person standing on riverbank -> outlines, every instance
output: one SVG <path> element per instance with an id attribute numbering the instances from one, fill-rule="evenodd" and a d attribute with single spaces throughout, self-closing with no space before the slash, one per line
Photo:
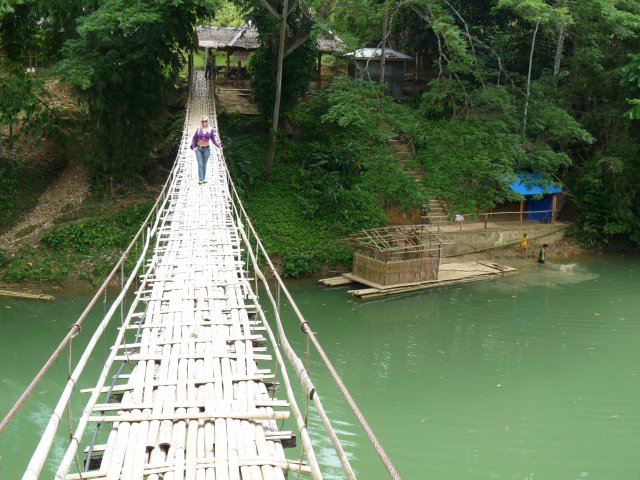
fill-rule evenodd
<path id="1" fill-rule="evenodd" d="M 524 233 L 521 239 L 520 246 L 523 256 L 526 255 L 526 251 L 528 246 L 528 238 L 527 233 Z"/>
<path id="2" fill-rule="evenodd" d="M 546 260 L 546 252 L 545 250 L 548 246 L 548 244 L 544 243 L 546 244 L 543 244 L 539 251 L 538 258 L 538 260 L 537 260 L 539 264 L 544 264 Z"/>
<path id="3" fill-rule="evenodd" d="M 207 58 L 206 64 L 205 67 L 205 73 L 204 75 L 205 79 L 209 79 L 213 76 L 215 79 L 215 55 L 211 54 L 209 54 Z"/>
<path id="4" fill-rule="evenodd" d="M 195 153 L 198 166 L 198 184 L 201 185 L 206 183 L 206 167 L 210 154 L 210 142 L 214 144 L 218 149 L 222 149 L 221 145 L 216 141 L 214 129 L 209 126 L 209 119 L 207 116 L 203 116 L 201 120 L 201 127 L 197 129 L 192 138 L 191 148 Z"/>

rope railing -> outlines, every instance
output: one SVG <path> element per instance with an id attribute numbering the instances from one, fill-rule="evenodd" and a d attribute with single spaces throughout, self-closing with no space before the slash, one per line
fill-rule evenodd
<path id="1" fill-rule="evenodd" d="M 67 409 L 78 380 L 95 347 L 107 328 L 117 309 L 123 306 L 123 301 L 144 259 L 150 243 L 152 235 L 156 230 L 161 219 L 161 213 L 170 198 L 169 190 L 175 181 L 179 165 L 176 162 L 148 214 L 131 241 L 113 268 L 69 331 L 13 406 L 0 424 L 0 434 L 6 428 L 46 374 L 80 331 L 82 325 L 102 295 L 106 293 L 107 289 L 118 273 L 124 277 L 124 265 L 134 248 L 141 241 L 144 245 L 137 262 L 117 297 L 90 339 L 73 372 L 69 374 L 68 380 L 23 476 L 23 480 L 38 479 L 53 444 L 64 410 Z M 72 436 L 70 450 L 79 442 L 80 435 Z M 153 219 L 153 227 L 148 227 Z M 73 461 L 73 456 L 69 461 Z"/>
<path id="2" fill-rule="evenodd" d="M 313 401 L 324 428 L 330 439 L 332 445 L 337 454 L 344 472 L 349 480 L 356 478 L 345 452 L 333 428 L 304 365 L 291 346 L 284 332 L 280 316 L 279 298 L 274 298 L 266 278 L 259 267 L 257 259 L 244 228 L 240 228 L 240 233 L 245 243 L 256 277 L 259 278 L 269 298 L 276 321 L 279 341 L 277 341 L 255 294 L 254 295 L 255 305 L 273 344 L 281 345 L 289 362 L 296 373 L 307 398 Z M 295 400 L 288 375 L 280 353 L 277 348 L 275 351 L 286 387 L 289 400 L 295 411 L 296 420 L 302 416 Z M 299 427 L 304 439 L 308 438 L 308 434 L 305 423 Z M 238 213 L 234 202 L 234 211 Z"/>
<path id="3" fill-rule="evenodd" d="M 45 375 L 64 351 L 74 337 L 79 333 L 84 322 L 101 296 L 105 293 L 108 287 L 124 264 L 132 250 L 145 231 L 150 220 L 157 211 L 160 202 L 165 200 L 166 192 L 171 180 L 175 174 L 175 166 L 169 176 L 149 213 L 127 248 L 123 253 L 109 275 L 108 275 L 77 320 L 72 325 L 69 331 L 53 352 L 40 370 L 11 408 L 0 423 L 0 434 L 4 431 Z"/>
<path id="4" fill-rule="evenodd" d="M 308 404 L 304 417 L 298 405 L 280 349 L 275 347 L 281 346 L 289 363 L 295 372 L 306 396 L 307 404 L 309 400 L 313 401 L 324 428 L 338 457 L 344 473 L 348 480 L 355 480 L 356 478 L 347 456 L 328 417 L 312 382 L 303 363 L 291 346 L 284 331 L 280 317 L 280 289 L 275 299 L 266 278 L 260 269 L 258 258 L 261 252 L 270 264 L 271 263 L 240 201 L 232 181 L 226 162 L 222 161 L 227 183 L 231 188 L 226 192 L 229 198 L 237 227 L 246 249 L 246 264 L 252 266 L 255 280 L 255 287 L 251 295 L 257 313 L 260 317 L 274 348 L 274 352 L 290 406 L 293 412 L 307 458 L 314 479 L 319 480 L 323 478 L 316 457 L 307 427 Z M 273 309 L 276 320 L 278 336 L 277 340 L 260 304 L 258 296 L 258 278 L 264 287 Z M 255 244 L 254 248 L 245 228 L 244 221 L 254 234 Z M 212 102 L 213 120 L 216 132 L 218 131 L 217 118 L 215 114 L 215 102 Z"/>
<path id="5" fill-rule="evenodd" d="M 116 311 L 121 305 L 143 262 L 151 240 L 161 217 L 157 215 L 152 228 L 147 229 L 144 246 L 136 264 L 129 276 L 126 283 L 97 328 L 91 338 L 68 381 L 31 459 L 22 480 L 36 480 L 40 474 L 52 445 L 63 413 L 70 401 L 78 380 L 84 369 L 95 347 L 109 325 Z M 86 424 L 85 418 L 87 411 L 86 408 L 75 434 L 71 436 L 69 451 L 74 452 L 71 457 L 65 456 L 56 475 L 56 479 L 64 478 L 69 465 L 73 459 Z M 151 214 L 162 209 L 156 210 L 156 206 L 160 205 L 159 200 L 163 199 L 162 205 L 166 204 L 168 198 L 162 192 L 147 219 L 151 219 Z M 101 376 L 101 381 L 105 378 L 112 363 L 108 362 Z M 143 224 L 143 228 L 147 228 L 148 220 Z M 96 403 L 93 394 L 90 402 Z M 110 358 L 118 352 L 114 349 Z M 97 389 L 94 394 L 98 395 L 101 390 Z M 120 335 L 125 334 L 123 329 Z M 131 244 L 126 253 L 131 249 Z"/>
<path id="6" fill-rule="evenodd" d="M 250 219 L 245 210 L 231 177 L 229 170 L 225 163 L 230 189 L 233 195 L 233 202 L 239 218 L 239 225 L 246 223 L 249 232 L 255 239 L 256 249 L 261 252 L 278 287 L 283 292 L 300 323 L 302 330 L 310 339 L 328 370 L 366 434 L 392 479 L 397 480 L 401 477 L 387 454 L 338 373 L 329 359 L 317 338 L 311 329 L 285 285 L 277 270 L 271 261 L 269 255 L 256 232 Z M 300 361 L 284 336 L 284 330 L 277 310 L 275 310 L 278 329 L 282 334 L 285 351 L 290 362 L 295 365 Z M 271 302 L 275 308 L 276 303 L 272 296 L 266 280 L 259 267 L 256 265 L 256 274 L 265 285 Z M 309 379 L 301 384 L 307 388 L 306 393 L 314 398 L 318 397 Z M 316 404 L 319 414 L 324 413 L 319 398 Z M 245 233 L 241 231 L 246 244 L 250 247 L 251 243 Z M 342 464 L 344 459 L 339 455 Z M 329 423 L 328 417 L 325 422 Z M 255 258 L 251 252 L 251 257 Z"/>

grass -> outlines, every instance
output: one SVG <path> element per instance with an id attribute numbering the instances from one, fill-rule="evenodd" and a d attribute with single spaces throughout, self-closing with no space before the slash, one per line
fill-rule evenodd
<path id="1" fill-rule="evenodd" d="M 303 166 L 302 158 L 307 150 L 303 140 L 297 138 L 295 143 L 288 140 L 281 141 L 274 163 L 272 175 L 267 178 L 264 173 L 264 162 L 268 153 L 269 138 L 267 128 L 259 116 L 221 115 L 218 120 L 225 148 L 225 156 L 230 166 L 235 184 L 240 187 L 245 208 L 270 255 L 279 263 L 283 274 L 292 278 L 317 272 L 327 268 L 349 268 L 352 260 L 352 247 L 345 239 L 352 233 L 364 228 L 377 227 L 386 222 L 381 206 L 386 197 L 387 192 L 370 191 L 357 189 L 345 192 L 337 203 L 316 204 L 300 182 L 300 173 Z M 373 188 L 372 181 L 378 179 L 378 172 L 387 172 L 382 183 L 392 186 L 397 184 L 396 176 L 411 184 L 402 172 L 389 168 L 388 158 L 380 154 L 375 160 L 379 168 L 370 168 L 371 182 L 362 181 L 363 188 Z M 403 196 L 405 191 L 400 189 Z"/>
<path id="2" fill-rule="evenodd" d="M 139 228 L 152 206 L 151 200 L 127 205 L 118 212 L 81 221 L 71 222 L 56 226 L 46 232 L 38 246 L 25 246 L 10 258 L 7 254 L 0 254 L 0 280 L 15 282 L 60 282 L 73 272 L 81 279 L 97 285 L 108 274 Z"/>
<path id="3" fill-rule="evenodd" d="M 203 70 L 205 66 L 204 59 L 204 52 L 199 52 L 194 54 L 194 67 L 197 69 Z M 216 62 L 216 66 L 226 66 L 227 62 L 226 61 L 226 53 L 221 53 L 215 52 Z"/>

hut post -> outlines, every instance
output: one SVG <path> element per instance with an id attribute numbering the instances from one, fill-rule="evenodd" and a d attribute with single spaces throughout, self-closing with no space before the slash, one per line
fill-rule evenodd
<path id="1" fill-rule="evenodd" d="M 554 194 L 552 194 L 552 218 L 551 223 L 554 224 L 556 223 L 556 217 L 557 211 L 556 213 L 557 203 L 557 196 Z"/>
<path id="2" fill-rule="evenodd" d="M 520 204 L 520 226 L 524 225 L 523 224 L 523 217 L 524 205 L 524 201 L 521 201 Z"/>
<path id="3" fill-rule="evenodd" d="M 226 63 L 227 75 L 229 74 L 230 68 L 230 51 L 228 50 L 226 50 Z"/>
<path id="4" fill-rule="evenodd" d="M 389 254 L 390 253 L 386 252 L 384 254 L 384 260 L 383 277 L 383 281 L 382 285 L 386 285 L 387 275 L 387 270 L 388 264 Z"/>

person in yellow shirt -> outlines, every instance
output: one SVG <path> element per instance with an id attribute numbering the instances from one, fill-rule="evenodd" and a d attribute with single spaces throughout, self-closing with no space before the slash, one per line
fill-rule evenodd
<path id="1" fill-rule="evenodd" d="M 526 252 L 528 245 L 528 237 L 526 233 L 524 233 L 521 239 L 520 246 L 523 255 L 527 254 L 526 253 Z"/>

